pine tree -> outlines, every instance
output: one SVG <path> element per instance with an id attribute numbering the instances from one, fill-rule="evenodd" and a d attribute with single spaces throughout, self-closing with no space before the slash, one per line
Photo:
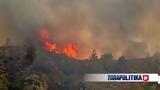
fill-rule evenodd
<path id="1" fill-rule="evenodd" d="M 94 49 L 90 57 L 90 60 L 98 60 L 98 57 L 95 49 Z"/>

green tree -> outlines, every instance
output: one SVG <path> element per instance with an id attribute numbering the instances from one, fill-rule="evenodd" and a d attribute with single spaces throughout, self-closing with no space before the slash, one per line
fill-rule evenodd
<path id="1" fill-rule="evenodd" d="M 98 60 L 98 57 L 95 49 L 94 49 L 90 57 L 90 60 Z"/>
<path id="2" fill-rule="evenodd" d="M 48 86 L 45 80 L 42 79 L 42 77 L 36 74 L 32 74 L 26 77 L 25 78 L 24 83 L 23 90 L 47 90 L 48 88 Z"/>

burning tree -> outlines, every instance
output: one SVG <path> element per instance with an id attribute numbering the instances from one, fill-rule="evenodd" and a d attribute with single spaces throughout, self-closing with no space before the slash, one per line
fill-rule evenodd
<path id="1" fill-rule="evenodd" d="M 75 58 L 77 56 L 78 50 L 77 46 L 73 44 L 69 44 L 66 48 L 65 47 L 63 51 L 64 53 L 64 54 L 68 55 L 67 56 Z"/>

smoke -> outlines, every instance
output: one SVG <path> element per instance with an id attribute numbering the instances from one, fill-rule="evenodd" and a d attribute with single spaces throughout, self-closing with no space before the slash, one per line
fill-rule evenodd
<path id="1" fill-rule="evenodd" d="M 99 55 L 106 53 L 113 53 L 114 57 L 116 58 L 123 55 L 129 58 L 138 57 L 143 57 L 149 54 L 150 55 L 154 54 L 160 48 L 160 44 L 159 40 L 160 36 L 160 26 L 159 24 L 160 20 L 159 9 L 160 11 L 160 6 L 158 5 L 160 2 L 159 0 L 66 0 L 6 0 L 0 0 L 0 19 L 5 18 L 4 20 L 0 20 L 0 27 L 1 29 L 0 33 L 4 33 L 5 37 L 8 36 L 12 38 L 17 42 L 22 41 L 27 38 L 34 39 L 37 31 L 39 27 L 47 27 L 52 36 L 53 40 L 57 43 L 62 47 L 66 45 L 69 42 L 75 43 L 79 46 L 80 50 L 78 58 L 87 58 L 94 48 Z"/>

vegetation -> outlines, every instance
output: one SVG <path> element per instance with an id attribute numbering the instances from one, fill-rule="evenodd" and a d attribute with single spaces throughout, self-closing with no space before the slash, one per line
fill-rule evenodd
<path id="1" fill-rule="evenodd" d="M 45 80 L 42 79 L 39 75 L 35 74 L 31 74 L 31 75 L 25 77 L 25 79 L 23 83 L 23 90 L 47 90 L 48 88 L 48 86 Z"/>
<path id="2" fill-rule="evenodd" d="M 7 78 L 7 74 L 0 74 L 0 90 L 8 90 L 8 88 L 9 82 Z"/>
<path id="3" fill-rule="evenodd" d="M 143 58 L 131 59 L 127 59 L 126 57 L 122 56 L 118 59 L 116 61 L 110 53 L 102 55 L 99 59 L 97 56 L 96 51 L 94 49 L 89 58 L 83 61 L 78 61 L 77 59 L 71 58 L 65 55 L 56 53 L 51 53 L 43 52 L 39 50 L 37 54 L 34 47 L 30 43 L 29 45 L 23 46 L 22 47 L 12 46 L 0 47 L 0 90 L 160 90 L 160 86 L 156 83 L 147 83 L 149 84 L 143 83 L 93 83 L 85 82 L 83 79 L 84 74 L 89 73 L 160 73 L 160 55 L 156 54 L 152 56 L 148 56 Z M 35 60 L 35 56 L 37 56 L 36 61 Z"/>

